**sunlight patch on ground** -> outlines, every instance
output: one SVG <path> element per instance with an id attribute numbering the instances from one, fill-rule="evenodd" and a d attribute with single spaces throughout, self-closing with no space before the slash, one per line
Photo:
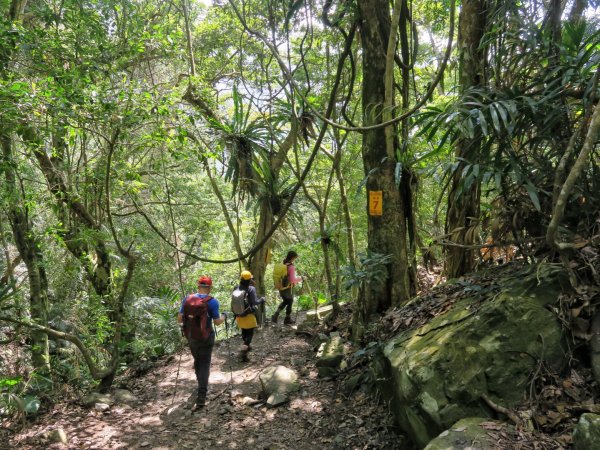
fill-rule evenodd
<path id="1" fill-rule="evenodd" d="M 299 409 L 307 412 L 316 413 L 323 411 L 323 406 L 320 401 L 313 398 L 305 398 L 301 399 L 300 398 L 292 400 L 290 407 L 292 409 Z"/>

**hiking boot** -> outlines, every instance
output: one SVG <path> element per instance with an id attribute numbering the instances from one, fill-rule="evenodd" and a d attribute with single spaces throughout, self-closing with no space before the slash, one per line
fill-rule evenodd
<path id="1" fill-rule="evenodd" d="M 272 315 L 271 320 L 273 323 L 277 323 L 279 315 L 279 311 L 276 312 Z"/>
<path id="2" fill-rule="evenodd" d="M 295 320 L 290 317 L 292 316 L 286 316 L 283 323 L 287 325 L 288 324 L 295 324 L 296 322 Z"/>
<path id="3" fill-rule="evenodd" d="M 206 403 L 205 398 L 198 397 L 195 403 L 192 408 L 192 412 L 204 408 Z"/>
<path id="4" fill-rule="evenodd" d="M 240 352 L 248 352 L 250 350 L 250 346 L 246 344 L 242 344 L 240 348 Z"/>

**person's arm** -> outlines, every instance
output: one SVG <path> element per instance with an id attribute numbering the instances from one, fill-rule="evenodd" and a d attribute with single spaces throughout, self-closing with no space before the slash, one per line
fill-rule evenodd
<path id="1" fill-rule="evenodd" d="M 183 319 L 184 305 L 187 298 L 188 297 L 184 297 L 182 300 L 181 304 L 180 309 L 177 316 L 177 323 L 182 325 L 183 323 Z"/>
<path id="2" fill-rule="evenodd" d="M 215 319 L 213 319 L 213 321 L 215 325 L 219 325 L 223 323 L 224 322 L 226 317 L 224 313 L 222 314 L 221 314 L 219 318 Z"/>
<path id="3" fill-rule="evenodd" d="M 184 337 L 184 326 L 183 321 L 184 305 L 187 298 L 188 297 L 184 297 L 182 300 L 181 304 L 180 309 L 177 315 L 177 322 L 180 328 L 180 330 L 182 338 Z"/>
<path id="4" fill-rule="evenodd" d="M 248 289 L 247 293 L 248 297 L 248 305 L 251 307 L 255 307 L 258 303 L 256 291 L 255 287 L 251 286 Z"/>
<path id="5" fill-rule="evenodd" d="M 210 303 L 212 303 L 212 305 L 209 304 L 209 314 L 211 318 L 212 318 L 215 325 L 219 325 L 223 323 L 225 320 L 226 316 L 224 313 L 220 315 L 219 308 L 219 304 L 217 300 L 213 298 Z"/>

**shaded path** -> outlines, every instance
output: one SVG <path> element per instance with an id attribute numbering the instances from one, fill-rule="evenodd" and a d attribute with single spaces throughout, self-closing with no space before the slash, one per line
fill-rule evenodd
<path id="1" fill-rule="evenodd" d="M 116 405 L 103 413 L 74 404 L 60 404 L 11 439 L 8 448 L 31 449 L 35 448 L 110 449 L 133 448 L 156 449 L 215 448 L 311 449 L 318 448 L 332 449 L 407 448 L 393 428 L 391 418 L 385 407 L 376 405 L 367 394 L 358 392 L 345 399 L 334 382 L 318 379 L 312 346 L 291 327 L 269 325 L 255 335 L 250 363 L 240 363 L 236 352 L 241 342 L 239 336 L 217 343 L 213 355 L 207 407 L 193 415 L 189 409 L 193 402 L 196 383 L 191 356 L 186 348 L 181 354 L 181 365 L 177 392 L 173 396 L 179 356 L 165 358 L 143 377 L 131 379 L 123 387 L 133 392 L 140 401 L 133 406 Z M 280 364 L 295 369 L 298 374 L 301 388 L 288 403 L 277 408 L 268 408 L 258 401 L 259 388 L 258 374 L 267 367 Z M 40 437 L 43 432 L 62 427 L 67 433 L 69 444 L 47 444 Z"/>

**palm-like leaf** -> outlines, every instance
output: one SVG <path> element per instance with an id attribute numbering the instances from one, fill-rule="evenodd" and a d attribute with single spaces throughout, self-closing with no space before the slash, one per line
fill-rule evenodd
<path id="1" fill-rule="evenodd" d="M 590 32 L 584 24 L 567 26 L 564 31 L 564 44 L 558 47 L 558 53 L 551 57 L 549 39 L 535 23 L 526 25 L 521 17 L 509 15 L 504 26 L 489 33 L 484 44 L 491 47 L 493 56 L 492 67 L 498 67 L 492 87 L 472 89 L 460 97 L 441 106 L 427 109 L 416 120 L 414 125 L 419 130 L 417 135 L 437 143 L 437 150 L 460 139 L 476 139 L 481 143 L 472 159 L 467 155 L 463 162 L 462 177 L 462 191 L 477 179 L 490 183 L 488 187 L 504 197 L 505 203 L 513 203 L 510 197 L 521 202 L 528 197 L 534 208 L 524 206 L 520 209 L 537 210 L 535 217 L 527 222 L 538 228 L 549 212 L 556 165 L 564 153 L 573 128 L 581 126 L 580 119 L 594 84 L 594 75 L 600 62 L 600 31 Z M 500 31 L 504 29 L 502 45 L 495 45 L 499 40 Z"/>

